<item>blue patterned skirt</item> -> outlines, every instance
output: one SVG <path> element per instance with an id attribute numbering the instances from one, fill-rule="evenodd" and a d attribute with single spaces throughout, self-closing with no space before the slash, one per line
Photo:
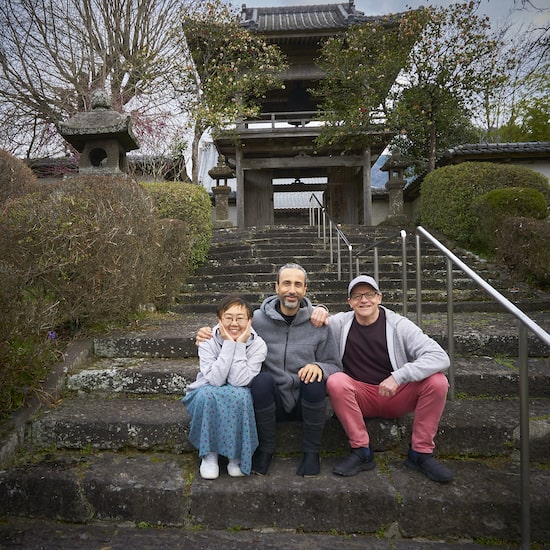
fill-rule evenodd
<path id="1" fill-rule="evenodd" d="M 182 401 L 191 417 L 189 440 L 199 452 L 199 456 L 203 457 L 210 452 L 215 452 L 230 459 L 239 459 L 241 472 L 250 475 L 252 455 L 258 445 L 258 441 L 252 397 L 249 388 L 226 385 L 217 387 L 206 385 L 189 392 Z"/>

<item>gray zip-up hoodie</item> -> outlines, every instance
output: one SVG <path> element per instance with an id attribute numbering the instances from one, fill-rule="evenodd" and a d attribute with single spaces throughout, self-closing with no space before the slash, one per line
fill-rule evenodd
<path id="1" fill-rule="evenodd" d="M 407 382 L 420 381 L 437 372 L 443 372 L 449 368 L 450 362 L 448 355 L 438 343 L 426 334 L 412 321 L 382 306 L 378 306 L 386 312 L 386 327 L 387 347 L 391 364 L 393 368 L 393 376 L 399 385 Z M 355 314 L 354 311 L 332 314 L 329 319 L 329 325 L 333 331 L 339 347 L 340 357 L 344 354 L 348 334 Z"/>
<path id="2" fill-rule="evenodd" d="M 310 321 L 312 305 L 307 297 L 302 300 L 301 306 L 290 326 L 274 306 L 279 302 L 279 297 L 275 295 L 264 300 L 259 309 L 254 312 L 253 326 L 257 333 L 267 344 L 267 355 L 262 367 L 262 372 L 269 372 L 274 378 L 280 392 L 285 411 L 290 412 L 295 408 L 299 394 L 300 381 L 297 372 L 308 363 L 317 364 L 322 369 L 325 380 L 332 373 L 342 370 L 335 339 L 330 328 L 326 326 L 315 328 Z"/>
<path id="3" fill-rule="evenodd" d="M 199 345 L 198 352 L 200 363 L 200 370 L 195 381 L 187 387 L 189 391 L 199 388 L 205 385 L 220 386 L 227 384 L 234 386 L 248 386 L 254 377 L 260 372 L 262 363 L 267 353 L 266 345 L 263 339 L 252 329 L 249 339 L 244 343 L 226 340 L 221 336 L 218 323 L 213 329 L 212 338 L 206 340 Z"/>

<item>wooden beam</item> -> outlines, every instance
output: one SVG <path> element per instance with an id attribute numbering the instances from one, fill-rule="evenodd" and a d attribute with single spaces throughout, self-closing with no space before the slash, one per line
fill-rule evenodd
<path id="1" fill-rule="evenodd" d="M 242 159 L 241 166 L 242 170 L 263 169 L 308 168 L 329 167 L 339 166 L 350 167 L 362 167 L 364 164 L 364 156 L 338 156 L 328 157 L 306 156 L 296 156 L 298 157 L 272 158 Z"/>
<path id="2" fill-rule="evenodd" d="M 292 183 L 294 184 L 283 185 L 285 184 L 272 184 L 273 192 L 299 192 L 307 191 L 305 192 L 321 191 L 325 191 L 327 188 L 327 184 L 298 184 Z"/>

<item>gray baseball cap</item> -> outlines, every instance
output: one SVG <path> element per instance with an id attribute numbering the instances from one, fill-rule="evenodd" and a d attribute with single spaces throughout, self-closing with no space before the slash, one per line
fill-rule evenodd
<path id="1" fill-rule="evenodd" d="M 353 288 L 359 284 L 367 284 L 371 286 L 376 292 L 380 292 L 378 285 L 374 278 L 366 275 L 359 275 L 350 282 L 348 286 L 348 296 L 351 296 L 351 291 L 352 293 Z"/>

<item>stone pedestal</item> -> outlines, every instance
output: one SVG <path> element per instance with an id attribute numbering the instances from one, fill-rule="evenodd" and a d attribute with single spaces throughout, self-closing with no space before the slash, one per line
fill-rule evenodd
<path id="1" fill-rule="evenodd" d="M 387 182 L 385 187 L 388 191 L 389 199 L 388 216 L 401 216 L 404 214 L 404 210 L 403 189 L 405 184 L 405 180 L 395 180 Z"/>
<path id="2" fill-rule="evenodd" d="M 214 228 L 223 228 L 232 227 L 233 225 L 229 218 L 228 198 L 231 191 L 231 187 L 227 185 L 227 180 L 234 176 L 234 171 L 226 164 L 224 155 L 219 155 L 217 165 L 211 168 L 208 173 L 216 181 L 216 185 L 212 190 L 215 200 L 215 219 L 213 223 Z"/>
<path id="3" fill-rule="evenodd" d="M 403 225 L 410 221 L 404 213 L 404 203 L 403 190 L 406 183 L 404 173 L 410 162 L 401 156 L 400 152 L 395 149 L 380 170 L 388 172 L 388 181 L 385 186 L 388 191 L 388 214 L 384 223 L 387 225 Z"/>
<path id="4" fill-rule="evenodd" d="M 233 224 L 229 218 L 228 199 L 231 189 L 229 186 L 223 185 L 218 185 L 212 189 L 215 199 L 215 219 L 213 223 L 214 228 L 218 229 L 223 228 L 232 227 Z"/>

